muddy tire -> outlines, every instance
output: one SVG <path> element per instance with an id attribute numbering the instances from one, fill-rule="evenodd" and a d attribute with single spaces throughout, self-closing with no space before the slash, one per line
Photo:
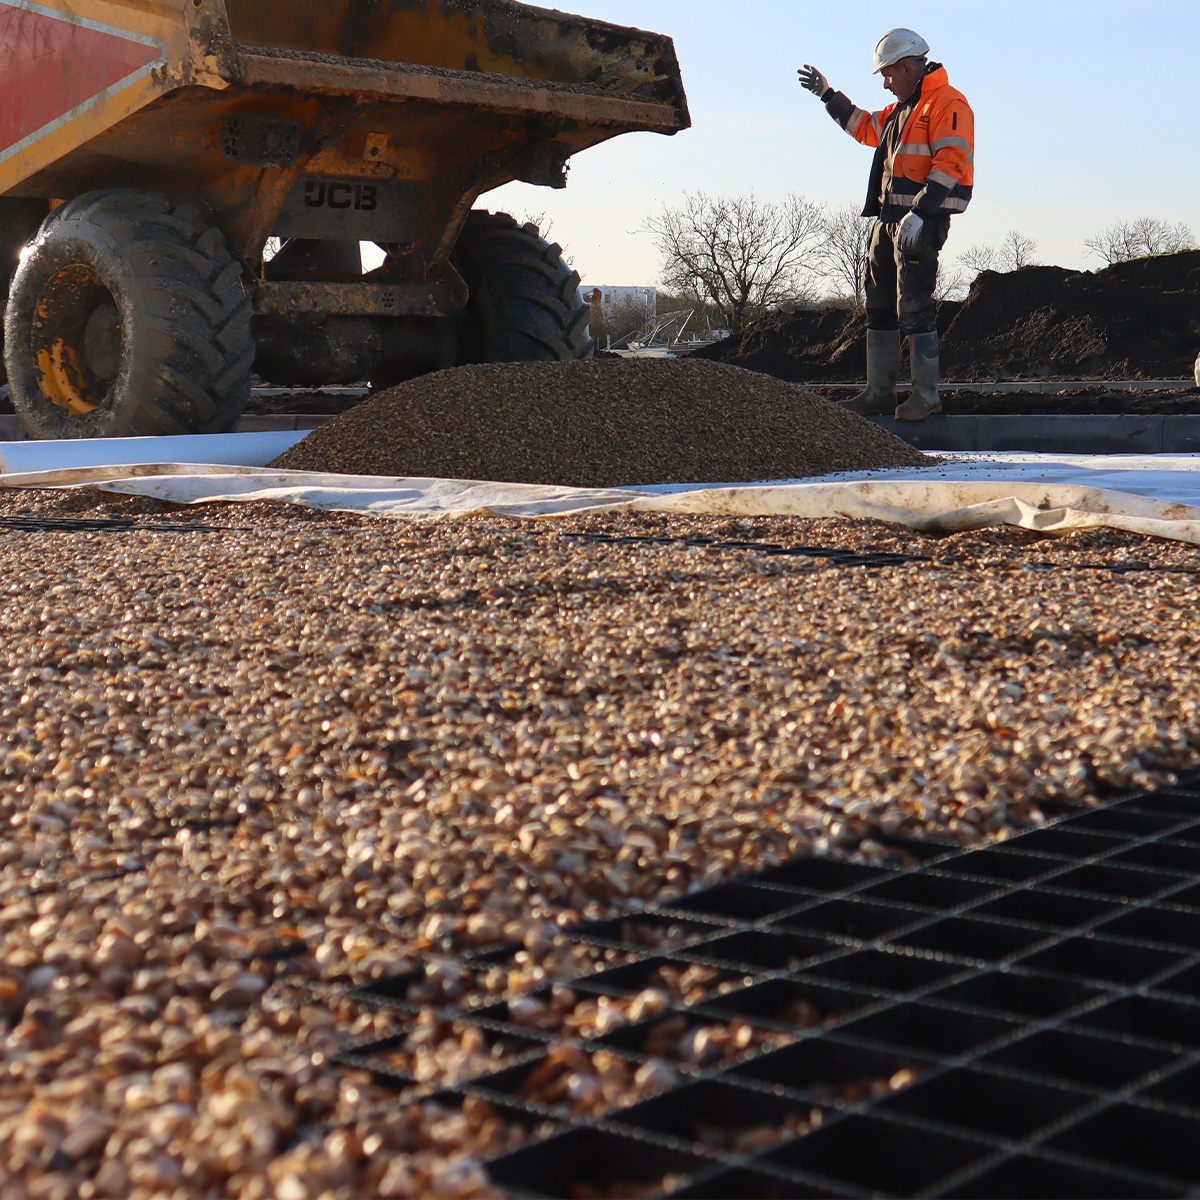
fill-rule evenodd
<path id="1" fill-rule="evenodd" d="M 234 424 L 248 399 L 254 354 L 250 302 L 243 287 L 241 266 L 231 255 L 221 231 L 205 223 L 199 204 L 174 204 L 161 195 L 116 189 L 87 193 L 50 213 L 12 280 L 5 322 L 5 356 L 13 403 L 27 436 L 38 439 L 224 432 Z"/>
<path id="2" fill-rule="evenodd" d="M 0 202 L 0 321 L 6 306 L 11 280 L 18 264 L 20 252 L 28 242 L 34 238 L 47 211 L 47 204 L 43 201 L 2 198 Z M 0 357 L 0 386 L 7 381 L 7 377 Z M 2 355 L 2 342 L 0 342 L 0 355 Z"/>
<path id="3" fill-rule="evenodd" d="M 470 213 L 452 259 L 471 291 L 466 317 L 466 362 L 567 361 L 592 358 L 593 346 L 588 327 L 590 309 L 578 296 L 579 276 L 563 261 L 561 247 L 545 241 L 534 224 L 519 225 L 508 215 L 477 211 Z"/>

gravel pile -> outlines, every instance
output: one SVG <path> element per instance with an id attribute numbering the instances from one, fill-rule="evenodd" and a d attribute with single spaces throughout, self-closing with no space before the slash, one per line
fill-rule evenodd
<path id="1" fill-rule="evenodd" d="M 613 487 L 649 483 L 736 482 L 816 476 L 834 472 L 928 465 L 931 460 L 871 423 L 804 389 L 722 363 L 664 360 L 472 365 L 427 375 L 375 396 L 316 430 L 270 465 L 286 469 L 369 475 L 461 478 L 588 487 Z"/>
<path id="2" fill-rule="evenodd" d="M 329 1054 L 365 1039 L 392 1039 L 414 1074 L 493 1053 L 463 1029 L 360 1008 L 318 986 L 416 971 L 424 1003 L 513 1001 L 529 1023 L 629 1020 L 631 1012 L 588 1012 L 552 987 L 588 965 L 562 949 L 561 926 L 805 854 L 880 861 L 882 832 L 977 844 L 1042 819 L 1046 802 L 1088 803 L 1102 785 L 1150 786 L 1200 761 L 1200 663 L 1193 623 L 1200 595 L 1193 548 L 1098 531 L 1051 543 L 1012 531 L 932 539 L 867 523 L 608 516 L 537 526 L 488 518 L 416 527 L 253 505 L 182 511 L 81 493 L 0 493 L 0 514 L 153 515 L 156 522 L 206 523 L 222 532 L 3 533 L 0 556 L 10 601 L 0 659 L 0 1047 L 0 1195 L 45 1198 L 236 1196 L 248 1200 L 492 1194 L 479 1159 L 537 1133 L 478 1102 L 399 1101 L 365 1072 L 332 1065 Z M 752 1029 L 658 1028 L 653 1070 L 559 1052 L 541 1084 L 585 1107 L 635 1099 L 687 1077 L 691 1063 L 761 1039 Z M 690 534 L 926 554 L 932 561 L 884 570 L 842 570 L 817 560 L 668 545 L 579 542 L 571 532 Z M 517 961 L 465 971 L 446 956 L 507 937 L 525 945 Z M 638 1000 L 644 1017 L 664 989 L 721 987 L 719 978 L 655 979 Z M 520 993 L 549 986 L 549 1006 L 522 1004 Z"/>

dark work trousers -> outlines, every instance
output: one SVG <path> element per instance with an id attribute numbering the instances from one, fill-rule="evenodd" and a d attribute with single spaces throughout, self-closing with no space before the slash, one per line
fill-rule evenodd
<path id="1" fill-rule="evenodd" d="M 933 296 L 937 275 L 939 253 L 947 240 L 950 220 L 949 216 L 926 218 L 917 248 L 902 253 L 896 248 L 894 240 L 897 225 L 876 220 L 871 238 L 865 278 L 865 303 L 867 329 L 883 331 L 899 330 L 903 336 L 935 331 L 936 315 Z"/>

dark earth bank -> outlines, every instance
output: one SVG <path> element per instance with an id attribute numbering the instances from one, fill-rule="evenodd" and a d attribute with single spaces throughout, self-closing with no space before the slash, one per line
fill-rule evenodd
<path id="1" fill-rule="evenodd" d="M 1167 379 L 1190 378 L 1200 344 L 1200 250 L 1133 260 L 1090 273 L 1047 266 L 1032 266 L 1008 273 L 981 272 L 963 302 L 944 301 L 939 306 L 943 379 L 965 382 L 998 380 Z M 825 309 L 771 314 L 741 334 L 696 352 L 699 356 L 756 370 L 793 382 L 827 382 L 862 379 L 865 350 L 865 324 L 861 313 Z"/>

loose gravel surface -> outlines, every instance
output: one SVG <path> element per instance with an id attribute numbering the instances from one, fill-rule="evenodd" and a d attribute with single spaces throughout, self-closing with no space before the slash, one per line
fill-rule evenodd
<path id="1" fill-rule="evenodd" d="M 461 478 L 590 487 L 705 481 L 737 482 L 807 477 L 842 471 L 929 465 L 931 460 L 869 422 L 800 387 L 724 364 L 666 360 L 602 360 L 573 363 L 513 363 L 466 366 L 426 375 L 368 399 L 312 433 L 270 465 L 288 469 L 371 475 Z"/>
<path id="2" fill-rule="evenodd" d="M 538 1132 L 478 1101 L 405 1100 L 327 1056 L 354 1041 L 390 1038 L 407 1071 L 429 1077 L 505 1052 L 464 1026 L 359 1009 L 330 986 L 420 969 L 427 1003 L 513 1000 L 530 1027 L 645 1017 L 661 999 L 651 988 L 633 1013 L 584 1011 L 570 992 L 545 988 L 589 967 L 561 947 L 560 926 L 803 854 L 878 860 L 887 833 L 978 843 L 1043 819 L 1051 803 L 1089 804 L 1104 785 L 1150 786 L 1200 762 L 1199 578 L 1194 548 L 1099 531 L 1050 542 L 1013 530 L 934 539 L 865 522 L 610 516 L 531 524 L 492 518 L 413 526 L 257 505 L 178 510 L 149 501 L 45 491 L 0 494 L 0 515 L 130 516 L 180 525 L 175 532 L 0 532 L 5 597 L 0 663 L 0 939 L 0 1194 L 44 1198 L 466 1196 L 490 1192 L 479 1161 Z M 753 1029 L 662 1030 L 662 1056 L 636 1068 L 559 1045 L 536 1084 L 582 1109 L 646 1096 Z M 707 536 L 920 554 L 929 561 L 875 570 L 732 549 L 577 541 L 579 532 Z M 452 953 L 505 938 L 525 943 L 512 965 L 470 973 L 449 960 Z"/>

